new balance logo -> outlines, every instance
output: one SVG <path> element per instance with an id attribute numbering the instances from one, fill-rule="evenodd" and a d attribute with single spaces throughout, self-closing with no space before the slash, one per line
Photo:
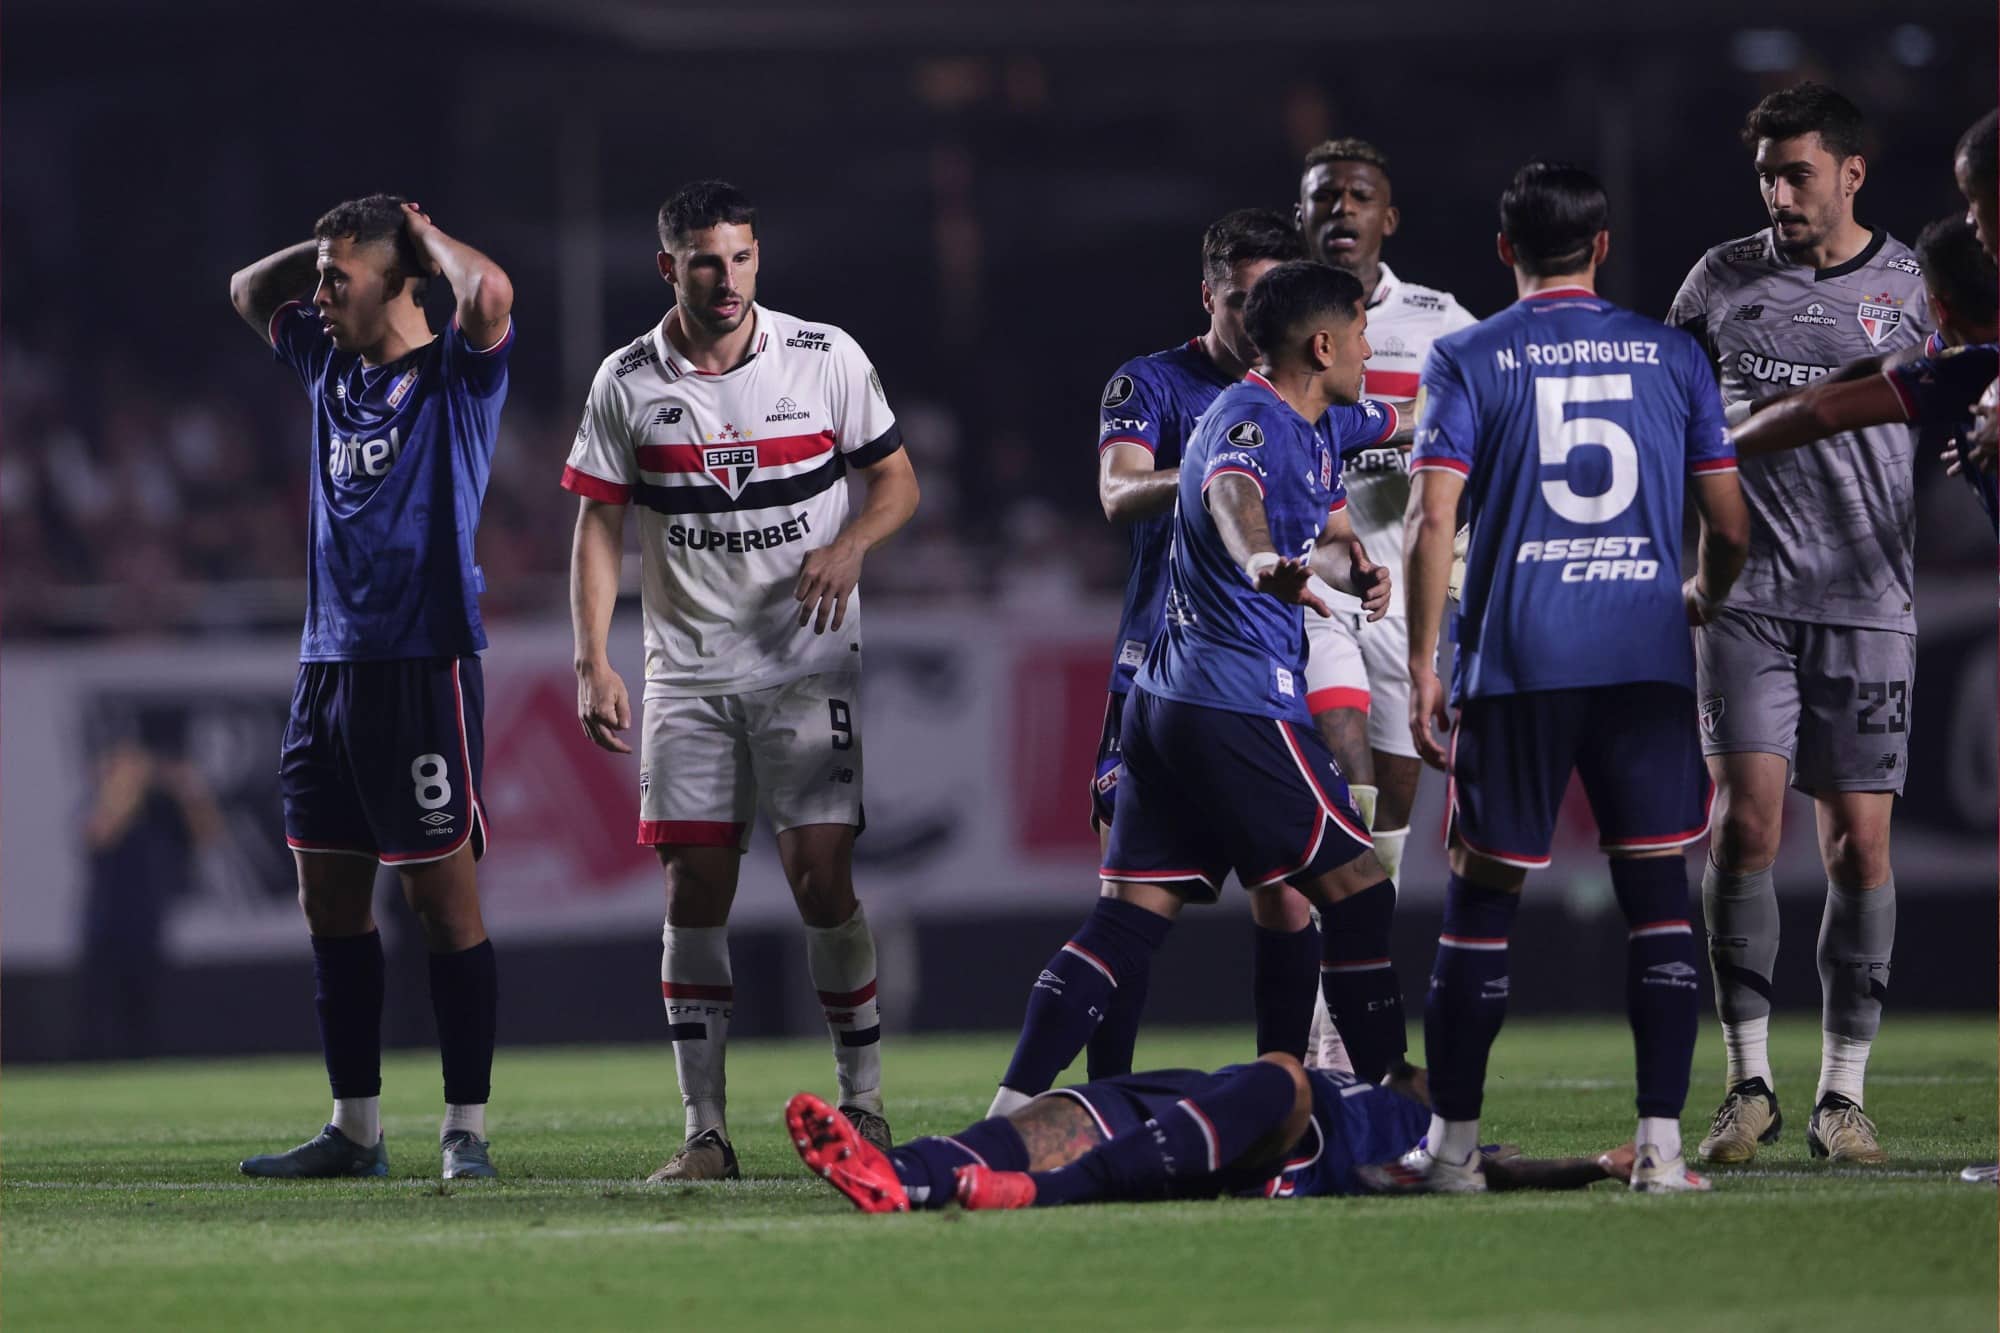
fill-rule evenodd
<path id="1" fill-rule="evenodd" d="M 1762 304 L 1747 304 L 1737 306 L 1733 313 L 1732 318 L 1741 321 L 1752 321 L 1760 319 L 1764 308 Z"/>
<path id="2" fill-rule="evenodd" d="M 683 415 L 683 408 L 676 406 L 660 408 L 653 419 L 653 425 L 670 425 L 679 423 Z"/>

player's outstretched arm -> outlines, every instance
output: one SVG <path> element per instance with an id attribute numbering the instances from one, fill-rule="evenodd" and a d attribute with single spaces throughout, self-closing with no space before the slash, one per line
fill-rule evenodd
<path id="1" fill-rule="evenodd" d="M 1134 444 L 1112 443 L 1100 453 L 1098 488 L 1102 508 L 1107 520 L 1115 523 L 1136 521 L 1172 510 L 1178 492 L 1179 468 L 1156 468 L 1151 451 Z"/>
<path id="2" fill-rule="evenodd" d="M 1443 770 L 1449 758 L 1433 724 L 1450 731 L 1446 693 L 1434 667 L 1452 565 L 1458 503 L 1466 481 L 1462 474 L 1447 468 L 1422 468 L 1413 473 L 1406 515 L 1405 552 L 1405 600 L 1408 630 L 1408 666 L 1412 683 L 1409 724 L 1420 756 L 1432 766 Z"/>
<path id="3" fill-rule="evenodd" d="M 1730 437 L 1739 457 L 1772 453 L 1809 444 L 1842 431 L 1906 420 L 1906 411 L 1899 396 L 1887 377 L 1879 373 L 1864 378 L 1849 380 L 1826 379 L 1770 405 L 1733 428 Z"/>
<path id="4" fill-rule="evenodd" d="M 237 313 L 268 344 L 270 340 L 270 323 L 277 310 L 288 301 L 307 298 L 317 282 L 317 241 L 308 239 L 275 252 L 236 272 L 230 280 L 230 299 Z"/>
<path id="5" fill-rule="evenodd" d="M 1288 603 L 1304 606 L 1325 617 L 1331 614 L 1330 608 L 1310 590 L 1311 567 L 1306 559 L 1282 558 L 1274 548 L 1260 485 L 1242 472 L 1219 472 L 1212 476 L 1204 491 L 1204 500 L 1225 548 L 1256 590 Z"/>
<path id="6" fill-rule="evenodd" d="M 574 645 L 574 664 L 578 679 L 578 716 L 585 734 L 596 746 L 615 753 L 630 754 L 630 746 L 614 734 L 630 727 L 630 705 L 625 685 L 608 659 L 608 633 L 617 595 L 622 554 L 625 506 L 585 498 L 581 498 L 573 543 L 570 577 L 570 600 Z"/>
<path id="7" fill-rule="evenodd" d="M 511 281 L 503 269 L 486 255 L 438 229 L 417 203 L 404 203 L 405 226 L 418 251 L 429 261 L 432 273 L 443 277 L 450 284 L 456 301 L 456 319 L 473 348 L 484 349 L 498 344 L 508 331 L 513 295 Z"/>
<path id="8" fill-rule="evenodd" d="M 898 448 L 887 456 L 856 469 L 866 480 L 867 494 L 862 507 L 831 542 L 806 554 L 794 595 L 801 606 L 798 624 L 812 623 L 817 634 L 842 627 L 851 593 L 857 585 L 864 556 L 876 545 L 893 535 L 914 515 L 920 499 L 920 487 L 906 449 Z"/>
<path id="9" fill-rule="evenodd" d="M 1371 622 L 1383 618 L 1389 604 L 1392 578 L 1390 570 L 1373 562 L 1354 531 L 1349 514 L 1343 508 L 1329 514 L 1309 559 L 1312 570 L 1333 587 L 1360 598 Z"/>
<path id="10" fill-rule="evenodd" d="M 1697 573 L 1687 581 L 1684 591 L 1691 625 L 1707 624 L 1741 572 L 1747 555 L 1750 519 L 1736 470 L 1694 476 L 1692 496 L 1701 517 Z"/>

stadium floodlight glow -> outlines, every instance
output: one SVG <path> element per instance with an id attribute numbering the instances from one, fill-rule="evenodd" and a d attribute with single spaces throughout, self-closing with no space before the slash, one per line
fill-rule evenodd
<path id="1" fill-rule="evenodd" d="M 1735 34 L 1731 44 L 1732 59 L 1739 69 L 1753 73 L 1773 73 L 1797 68 L 1803 56 L 1803 44 L 1796 33 L 1786 29 L 1745 29 Z"/>

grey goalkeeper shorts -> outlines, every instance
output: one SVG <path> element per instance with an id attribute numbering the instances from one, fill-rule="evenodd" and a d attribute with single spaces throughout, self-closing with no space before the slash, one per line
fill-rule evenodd
<path id="1" fill-rule="evenodd" d="M 1902 791 L 1905 783 L 1915 661 L 1914 635 L 1891 630 L 1820 624 L 1725 608 L 1696 634 L 1699 710 L 1704 755 L 1762 751 L 1786 757 L 1793 786 L 1809 794 L 1838 791 Z"/>

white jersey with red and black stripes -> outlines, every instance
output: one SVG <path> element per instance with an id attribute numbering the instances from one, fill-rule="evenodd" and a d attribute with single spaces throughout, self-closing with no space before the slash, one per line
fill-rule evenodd
<path id="1" fill-rule="evenodd" d="M 1366 306 L 1366 336 L 1371 348 L 1363 389 L 1365 396 L 1405 405 L 1416 398 L 1423 364 L 1434 340 L 1478 322 L 1450 294 L 1405 281 L 1382 263 L 1379 281 Z M 1343 461 L 1343 478 L 1349 493 L 1349 519 L 1372 560 L 1393 570 L 1388 617 L 1401 618 L 1404 613 L 1402 562 L 1405 511 L 1411 487 L 1406 450 L 1387 446 L 1366 449 Z M 1338 610 L 1359 612 L 1360 601 L 1318 583 L 1315 589 Z"/>
<path id="2" fill-rule="evenodd" d="M 847 468 L 875 463 L 902 447 L 901 435 L 874 368 L 850 336 L 835 326 L 803 320 L 753 304 L 751 351 L 744 363 L 722 374 L 696 370 L 666 334 L 675 313 L 602 361 L 563 476 L 563 487 L 591 499 L 639 507 L 648 697 L 737 694 L 859 664 L 859 592 L 851 599 L 842 627 L 818 634 L 800 625 L 793 593 L 805 554 L 832 541 L 848 518 Z"/>

